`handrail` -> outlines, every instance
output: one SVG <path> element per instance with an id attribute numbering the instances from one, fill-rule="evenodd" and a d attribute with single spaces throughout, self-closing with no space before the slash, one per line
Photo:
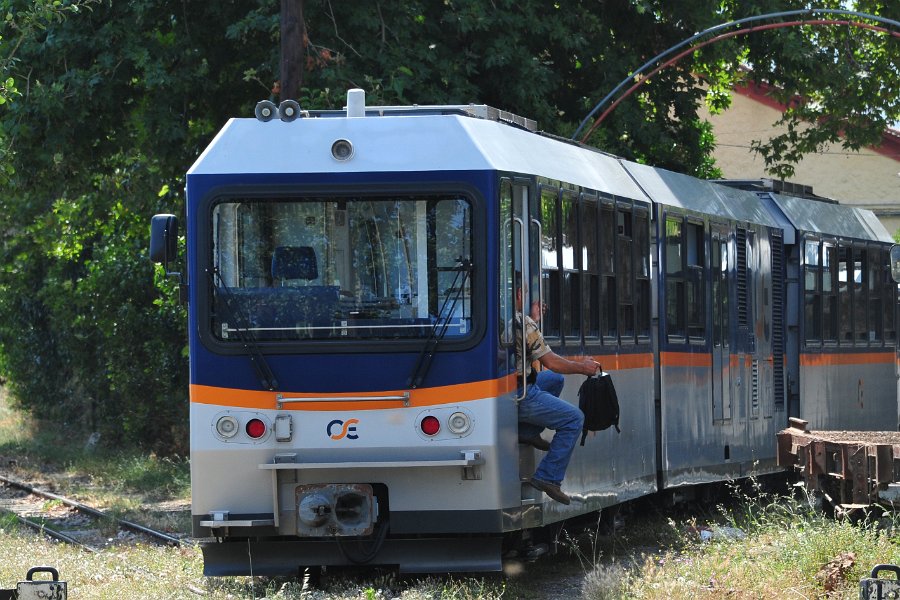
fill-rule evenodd
<path id="1" fill-rule="evenodd" d="M 519 321 L 520 333 L 520 347 L 518 348 L 521 358 L 521 369 L 519 369 L 519 361 L 517 361 L 517 377 L 521 377 L 522 395 L 515 398 L 517 402 L 525 398 L 527 392 L 526 359 L 527 357 L 525 352 L 527 345 L 525 337 L 526 331 L 524 316 L 524 305 L 522 308 L 522 317 Z M 514 223 L 518 224 L 520 228 L 520 260 L 519 271 L 520 275 L 519 288 L 518 292 L 521 293 L 522 301 L 524 303 L 525 278 L 524 267 L 526 263 L 526 242 L 525 237 L 528 233 L 523 220 L 519 217 L 513 217 Z"/>
<path id="2" fill-rule="evenodd" d="M 276 409 L 282 409 L 284 404 L 311 402 L 372 402 L 395 401 L 402 402 L 405 407 L 410 406 L 410 392 L 404 392 L 403 394 L 397 395 L 365 396 L 321 396 L 299 397 L 285 397 L 280 394 L 276 394 Z"/>
<path id="3" fill-rule="evenodd" d="M 540 331 L 543 333 L 544 330 L 543 325 L 543 316 L 544 312 L 543 301 L 544 297 L 543 278 L 542 274 L 539 271 L 538 283 L 539 309 L 540 307 L 538 323 Z M 541 221 L 533 217 L 531 219 L 532 224 L 537 226 L 538 234 L 538 242 L 539 248 L 542 240 L 542 226 Z"/>

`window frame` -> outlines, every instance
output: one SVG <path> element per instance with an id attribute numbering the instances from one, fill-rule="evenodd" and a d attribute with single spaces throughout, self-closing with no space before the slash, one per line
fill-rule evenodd
<path id="1" fill-rule="evenodd" d="M 204 323 L 210 322 L 211 291 L 206 274 L 212 259 L 213 228 L 210 223 L 214 206 L 219 203 L 246 200 L 272 201 L 289 197 L 342 198 L 348 197 L 427 196 L 455 195 L 465 199 L 471 207 L 471 250 L 474 267 L 469 280 L 472 303 L 472 326 L 464 338 L 443 340 L 441 347 L 449 351 L 461 351 L 473 348 L 480 342 L 486 332 L 488 311 L 485 293 L 487 278 L 486 269 L 478 266 L 487 264 L 487 231 L 486 208 L 488 204 L 478 188 L 470 183 L 462 181 L 440 181 L 427 184 L 357 185 L 353 184 L 337 187 L 332 184 L 276 185 L 225 185 L 209 187 L 197 205 L 197 213 L 200 217 L 192 246 L 195 252 L 192 264 L 196 266 L 191 282 L 195 285 L 197 306 L 192 318 L 198 332 L 198 337 L 205 350 L 220 355 L 244 355 L 248 352 L 245 344 L 238 341 L 218 339 Z M 351 340 L 314 338 L 291 340 L 259 340 L 254 342 L 262 354 L 287 355 L 384 352 L 389 353 L 411 352 L 421 348 L 422 339 L 355 339 Z"/>

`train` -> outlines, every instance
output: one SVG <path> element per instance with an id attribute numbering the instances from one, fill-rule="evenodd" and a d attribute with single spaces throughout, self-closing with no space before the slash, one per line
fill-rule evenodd
<path id="1" fill-rule="evenodd" d="M 816 429 L 897 430 L 897 291 L 900 251 L 873 213 L 815 196 L 809 188 L 771 181 L 713 182 L 640 164 L 538 130 L 535 121 L 484 105 L 367 106 L 363 90 L 349 90 L 343 109 L 308 112 L 293 101 L 259 103 L 254 117 L 230 119 L 188 171 L 183 232 L 175 215 L 158 214 L 151 219 L 151 258 L 169 268 L 179 263 L 188 311 L 192 534 L 201 540 L 206 575 L 291 575 L 315 567 L 386 566 L 404 573 L 498 571 L 506 552 L 528 545 L 566 522 L 655 494 L 777 472 L 775 434 L 797 416 Z M 538 324 L 551 348 L 561 356 L 591 356 L 611 375 L 620 401 L 620 429 L 592 433 L 575 451 L 563 485 L 571 505 L 556 503 L 527 483 L 541 454 L 517 437 L 517 402 L 528 386 L 510 328 L 515 316 L 516 280 L 526 298 L 547 304 Z M 575 404 L 584 375 L 566 375 L 561 397 Z M 176 256 L 181 235 L 186 241 L 185 257 Z"/>

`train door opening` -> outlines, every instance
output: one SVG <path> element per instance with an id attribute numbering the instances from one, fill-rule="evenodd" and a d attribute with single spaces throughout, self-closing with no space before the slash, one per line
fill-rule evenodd
<path id="1" fill-rule="evenodd" d="M 501 326 L 504 333 L 501 337 L 501 343 L 509 349 L 511 356 L 522 349 L 513 347 L 516 340 L 512 328 L 523 326 L 515 317 L 517 311 L 516 296 L 521 285 L 524 289 L 523 304 L 527 306 L 529 293 L 533 293 L 531 283 L 535 280 L 531 246 L 533 242 L 529 233 L 529 184 L 520 182 L 513 182 L 505 179 L 501 182 L 500 194 L 501 228 L 499 297 Z M 518 385 L 517 398 L 523 398 L 525 393 L 525 376 L 528 370 L 521 362 L 517 360 L 517 377 Z"/>
<path id="2" fill-rule="evenodd" d="M 515 316 L 520 309 L 523 316 L 528 315 L 531 301 L 540 298 L 540 250 L 541 222 L 534 217 L 537 206 L 530 182 L 502 180 L 500 188 L 502 225 L 501 260 L 500 303 L 500 314 L 507 335 L 500 340 L 508 349 L 507 358 L 515 361 L 517 386 L 516 395 L 517 400 L 523 399 L 533 381 L 526 377 L 530 367 L 523 360 L 525 353 L 525 321 Z M 518 459 L 518 481 L 524 482 L 535 469 L 535 453 L 530 445 L 520 443 Z M 521 483 L 521 504 L 533 504 L 537 499 L 537 492 L 528 483 Z M 540 525 L 540 513 L 530 512 L 524 517 L 523 526 L 531 527 Z M 522 307 L 516 306 L 516 295 L 522 291 Z"/>
<path id="3" fill-rule="evenodd" d="M 712 225 L 711 230 L 712 320 L 712 386 L 713 420 L 719 422 L 730 420 L 732 411 L 731 392 L 731 347 L 729 337 L 729 288 L 729 232 L 727 227 Z"/>

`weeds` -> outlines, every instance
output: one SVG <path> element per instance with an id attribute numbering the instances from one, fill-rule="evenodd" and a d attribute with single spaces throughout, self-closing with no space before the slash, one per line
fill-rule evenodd
<path id="1" fill-rule="evenodd" d="M 586 530 L 574 538 L 566 528 L 560 533 L 564 540 L 564 545 L 568 550 L 570 555 L 574 556 L 580 564 L 583 571 L 590 572 L 600 561 L 603 556 L 603 551 L 601 541 L 601 519 L 602 515 L 598 514 L 597 521 L 594 527 Z"/>
<path id="2" fill-rule="evenodd" d="M 623 567 L 616 565 L 609 565 L 597 564 L 587 575 L 583 584 L 582 593 L 583 597 L 595 600 L 614 600 L 625 597 L 627 573 Z"/>
<path id="3" fill-rule="evenodd" d="M 766 490 L 758 480 L 731 485 L 732 501 L 718 506 L 714 523 L 698 524 L 695 519 L 680 523 L 670 519 L 668 527 L 680 540 L 674 547 L 658 556 L 647 556 L 639 566 L 618 573 L 613 566 L 599 566 L 586 579 L 584 593 L 585 599 L 630 598 L 665 599 L 682 598 L 857 598 L 860 578 L 867 576 L 875 564 L 900 562 L 900 540 L 893 533 L 894 518 L 878 511 L 878 517 L 855 522 L 830 519 L 816 509 L 816 500 L 795 487 L 795 493 L 773 493 Z"/>

